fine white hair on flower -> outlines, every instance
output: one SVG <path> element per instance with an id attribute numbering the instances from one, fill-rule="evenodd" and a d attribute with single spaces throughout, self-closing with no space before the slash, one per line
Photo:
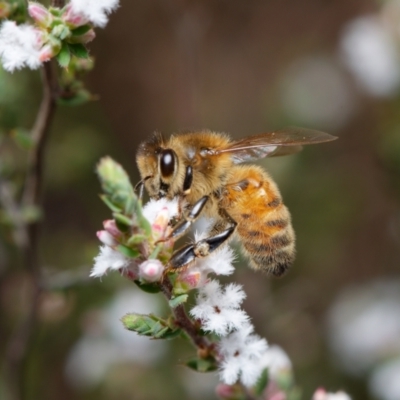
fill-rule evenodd
<path id="1" fill-rule="evenodd" d="M 26 24 L 18 25 L 13 21 L 4 21 L 0 27 L 0 59 L 5 70 L 12 72 L 26 66 L 32 69 L 36 69 L 41 65 L 40 56 L 41 41 L 39 31 L 32 26 Z"/>
<path id="2" fill-rule="evenodd" d="M 206 331 L 214 332 L 218 335 L 223 336 L 234 330 L 243 328 L 241 327 L 248 323 L 249 317 L 244 311 L 239 308 L 246 295 L 240 286 L 232 283 L 222 288 L 217 281 L 210 281 L 200 288 L 196 301 L 197 305 L 190 310 L 190 314 L 195 318 L 200 319 L 202 323 L 202 328 Z"/>
<path id="3" fill-rule="evenodd" d="M 162 210 L 167 209 L 168 211 L 168 218 L 169 220 L 174 217 L 178 215 L 179 211 L 179 203 L 178 198 L 174 198 L 173 200 L 169 200 L 165 198 L 160 198 L 162 199 L 156 200 L 152 199 L 148 202 L 146 204 L 143 208 L 143 214 L 148 221 L 152 224 L 154 223 L 157 217 Z"/>
<path id="4" fill-rule="evenodd" d="M 82 15 L 90 21 L 96 26 L 103 27 L 107 24 L 108 20 L 108 15 L 117 8 L 119 4 L 119 0 L 71 0 L 71 10 L 73 14 Z"/>
<path id="5" fill-rule="evenodd" d="M 233 384 L 239 379 L 247 387 L 253 386 L 257 381 L 265 367 L 260 362 L 269 348 L 266 340 L 253 333 L 253 325 L 247 324 L 240 329 L 221 339 L 219 345 L 219 353 L 222 358 L 220 365 L 220 376 L 223 382 L 229 385 Z"/>
<path id="6" fill-rule="evenodd" d="M 98 277 L 102 276 L 109 270 L 118 270 L 129 266 L 130 260 L 125 256 L 119 252 L 106 245 L 100 247 L 100 252 L 98 256 L 94 259 L 95 261 L 94 266 L 90 274 L 90 277 Z"/>

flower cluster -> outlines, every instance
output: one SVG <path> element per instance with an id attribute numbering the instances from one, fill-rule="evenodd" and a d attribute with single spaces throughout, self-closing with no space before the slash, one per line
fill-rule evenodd
<path id="1" fill-rule="evenodd" d="M 134 193 L 128 177 L 123 168 L 108 157 L 99 162 L 98 171 L 104 192 L 102 199 L 113 212 L 114 219 L 105 221 L 103 230 L 96 234 L 103 244 L 90 276 L 98 277 L 110 270 L 118 270 L 125 276 L 134 281 L 143 290 L 154 293 L 162 291 L 166 295 L 173 314 L 166 319 L 150 314 L 146 315 L 134 313 L 126 314 L 122 319 L 124 327 L 141 335 L 159 339 L 170 339 L 178 337 L 184 330 L 199 348 L 198 358 L 189 361 L 186 366 L 202 372 L 218 369 L 222 383 L 217 388 L 218 397 L 228 400 L 242 398 L 243 386 L 251 393 L 265 400 L 299 399 L 300 394 L 295 386 L 291 371 L 291 363 L 285 352 L 277 346 L 269 346 L 266 340 L 255 334 L 249 317 L 241 307 L 246 295 L 241 286 L 233 283 L 224 286 L 209 276 L 233 274 L 234 253 L 228 245 L 221 246 L 206 257 L 198 257 L 187 268 L 170 270 L 166 267 L 173 253 L 174 242 L 170 237 L 173 221 L 183 217 L 182 212 L 185 208 L 181 199 L 168 200 L 164 198 L 157 200 L 150 200 L 142 209 L 141 202 Z M 184 309 L 188 294 L 193 288 L 197 290 L 195 305 L 188 310 L 191 320 Z M 342 397 L 331 397 L 321 389 L 315 393 L 313 400 L 342 400 Z M 200 234 L 195 234 L 195 243 L 209 235 L 208 228 Z"/>
<path id="2" fill-rule="evenodd" d="M 88 53 L 84 45 L 95 38 L 94 26 L 104 27 L 108 20 L 108 14 L 118 6 L 119 0 L 71 0 L 66 6 L 61 9 L 54 7 L 47 8 L 37 2 L 29 2 L 28 12 L 34 23 L 17 25 L 15 21 L 5 20 L 0 26 L 0 58 L 3 68 L 11 72 L 24 67 L 36 69 L 55 56 L 62 67 L 68 67 L 72 56 L 80 58 L 88 58 Z"/>

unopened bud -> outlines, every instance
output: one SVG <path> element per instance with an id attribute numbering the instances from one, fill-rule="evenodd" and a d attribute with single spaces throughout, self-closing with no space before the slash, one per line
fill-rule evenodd
<path id="1" fill-rule="evenodd" d="M 89 22 L 88 19 L 83 16 L 84 15 L 74 13 L 71 4 L 68 4 L 62 16 L 63 21 L 71 27 L 71 28 L 75 28 L 80 26 L 85 25 Z"/>
<path id="2" fill-rule="evenodd" d="M 163 265 L 159 260 L 155 259 L 151 259 L 144 262 L 139 266 L 139 277 L 143 280 L 149 282 L 155 282 L 160 280 L 162 276 L 164 271 L 164 267 Z"/>
<path id="3" fill-rule="evenodd" d="M 40 4 L 35 2 L 29 2 L 28 9 L 28 13 L 39 26 L 46 27 L 50 25 L 53 19 L 52 15 L 47 8 Z"/>
<path id="4" fill-rule="evenodd" d="M 240 389 L 235 385 L 230 385 L 219 383 L 221 384 L 218 384 L 215 390 L 218 397 L 225 400 L 232 400 L 236 399 L 241 398 L 243 397 Z"/>
<path id="5" fill-rule="evenodd" d="M 58 52 L 55 52 L 51 45 L 45 45 L 40 51 L 39 55 L 39 59 L 41 62 L 45 62 L 49 60 L 55 56 Z"/>
<path id="6" fill-rule="evenodd" d="M 174 291 L 182 292 L 186 292 L 193 289 L 203 286 L 206 282 L 208 277 L 199 270 L 194 269 L 190 269 L 178 275 L 175 282 L 174 287 Z"/>
<path id="7" fill-rule="evenodd" d="M 105 230 L 113 236 L 117 238 L 121 236 L 121 233 L 117 227 L 115 220 L 106 220 L 103 222 L 103 226 Z"/>
<path id="8" fill-rule="evenodd" d="M 95 31 L 92 29 L 81 35 L 75 36 L 75 35 L 70 37 L 68 40 L 69 43 L 80 43 L 85 44 L 91 42 L 96 36 Z"/>
<path id="9" fill-rule="evenodd" d="M 108 232 L 104 230 L 100 231 L 98 231 L 97 234 L 98 239 L 103 243 L 111 247 L 117 244 L 117 242 L 113 236 Z"/>

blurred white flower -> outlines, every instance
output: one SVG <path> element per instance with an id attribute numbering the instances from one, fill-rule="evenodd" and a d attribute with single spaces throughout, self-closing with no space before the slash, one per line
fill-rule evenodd
<path id="1" fill-rule="evenodd" d="M 367 370 L 375 364 L 394 354 L 400 354 L 400 282 L 395 280 L 374 282 L 368 285 L 350 287 L 341 293 L 333 305 L 328 315 L 328 332 L 330 345 L 335 354 L 338 361 L 344 369 L 351 373 L 358 374 Z"/>
<path id="2" fill-rule="evenodd" d="M 342 33 L 340 44 L 340 49 L 341 55 L 345 63 L 348 67 L 361 87 L 368 93 L 375 96 L 382 97 L 390 96 L 396 94 L 400 83 L 400 57 L 396 42 L 389 30 L 387 30 L 381 20 L 375 16 L 357 18 L 346 25 Z"/>
<path id="3" fill-rule="evenodd" d="M 335 393 L 331 393 L 327 392 L 322 388 L 318 388 L 320 389 L 317 389 L 313 396 L 312 400 L 351 400 L 351 397 L 346 393 L 342 391 L 339 391 Z"/>
<path id="4" fill-rule="evenodd" d="M 166 347 L 165 341 L 155 341 L 138 335 L 125 329 L 120 321 L 120 317 L 134 310 L 143 313 L 152 313 L 160 311 L 160 305 L 155 296 L 139 291 L 126 290 L 117 294 L 108 307 L 101 311 L 96 319 L 90 318 L 91 324 L 86 324 L 86 331 L 76 343 L 68 355 L 65 370 L 66 376 L 74 387 L 91 387 L 98 384 L 104 379 L 107 372 L 114 364 L 128 362 L 139 364 L 150 364 L 164 355 Z"/>
<path id="5" fill-rule="evenodd" d="M 109 270 L 118 270 L 122 268 L 128 267 L 130 260 L 125 256 L 119 252 L 106 245 L 100 247 L 100 252 L 98 256 L 94 259 L 95 261 L 94 266 L 91 271 L 90 277 L 99 277 L 105 274 Z"/>
<path id="6" fill-rule="evenodd" d="M 281 88 L 281 101 L 288 115 L 297 119 L 299 123 L 329 129 L 341 127 L 353 114 L 356 108 L 356 100 L 350 89 L 345 75 L 336 64 L 335 60 L 320 56 L 314 56 L 300 59 L 295 61 L 284 73 Z"/>
<path id="7" fill-rule="evenodd" d="M 40 59 L 40 51 L 42 44 L 40 38 L 40 34 L 37 29 L 32 26 L 26 24 L 18 25 L 13 21 L 4 21 L 0 27 L 0 56 L 1 62 L 5 70 L 12 72 L 26 66 L 32 69 L 38 69 L 42 63 Z"/>
<path id="8" fill-rule="evenodd" d="M 261 338 L 257 335 L 253 334 L 253 326 L 249 324 L 243 327 L 239 330 L 234 332 L 227 336 L 222 338 L 219 344 L 219 349 L 222 360 L 220 364 L 220 376 L 223 382 L 229 385 L 233 384 L 239 379 L 245 386 L 250 387 L 256 383 L 264 368 L 261 364 L 260 360 L 264 357 L 268 347 L 266 340 Z"/>
<path id="9" fill-rule="evenodd" d="M 389 362 L 385 363 L 374 370 L 370 379 L 369 380 L 369 388 L 373 395 L 377 398 L 383 400 L 400 400 L 400 358 L 398 358 Z"/>
<path id="10" fill-rule="evenodd" d="M 243 325 L 247 323 L 249 319 L 248 315 L 239 307 L 246 296 L 240 286 L 232 283 L 222 288 L 217 281 L 210 281 L 200 288 L 196 301 L 197 305 L 190 310 L 190 314 L 195 318 L 200 319 L 202 323 L 202 328 L 206 331 L 213 332 L 221 336 L 226 335 L 233 330 L 241 329 Z"/>
<path id="11" fill-rule="evenodd" d="M 90 21 L 96 26 L 103 27 L 107 24 L 108 20 L 108 15 L 117 8 L 119 4 L 119 0 L 70 0 L 72 14 L 78 15 L 82 15 Z"/>
<path id="12" fill-rule="evenodd" d="M 260 361 L 262 368 L 268 368 L 268 376 L 272 379 L 276 379 L 282 372 L 289 371 L 293 368 L 290 360 L 288 356 L 284 350 L 280 346 L 274 345 L 270 345 L 264 354 L 262 359 Z"/>

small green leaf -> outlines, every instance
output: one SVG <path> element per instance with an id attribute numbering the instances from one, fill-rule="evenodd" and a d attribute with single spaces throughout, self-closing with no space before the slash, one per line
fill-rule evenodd
<path id="1" fill-rule="evenodd" d="M 137 258 L 140 256 L 140 252 L 138 250 L 130 248 L 124 245 L 121 244 L 116 247 L 116 248 L 119 252 L 130 258 Z"/>
<path id="2" fill-rule="evenodd" d="M 194 370 L 198 372 L 207 372 L 214 371 L 218 369 L 218 366 L 216 361 L 213 357 L 201 358 L 195 357 L 185 363 L 185 365 Z"/>
<path id="3" fill-rule="evenodd" d="M 114 212 L 113 215 L 118 226 L 119 229 L 120 227 L 122 231 L 125 232 L 129 230 L 129 228 L 131 228 L 133 224 L 132 219 L 120 213 L 116 212 Z"/>
<path id="4" fill-rule="evenodd" d="M 77 43 L 75 44 L 68 44 L 69 49 L 71 53 L 75 56 L 79 58 L 85 59 L 89 58 L 89 53 L 85 46 L 83 44 Z"/>
<path id="5" fill-rule="evenodd" d="M 84 25 L 72 30 L 71 32 L 73 36 L 79 36 L 83 35 L 88 32 L 91 28 L 91 26 L 89 25 Z"/>
<path id="6" fill-rule="evenodd" d="M 64 68 L 68 67 L 69 63 L 71 59 L 71 55 L 68 47 L 64 42 L 61 48 L 61 49 L 56 58 L 60 66 Z"/>
<path id="7" fill-rule="evenodd" d="M 139 244 L 147 240 L 147 237 L 144 235 L 140 234 L 136 234 L 134 235 L 128 239 L 127 244 L 129 246 L 136 245 L 134 244 Z"/>
<path id="8" fill-rule="evenodd" d="M 141 335 L 151 337 L 155 339 L 170 339 L 177 336 L 180 332 L 180 328 L 173 328 L 169 327 L 166 321 L 151 314 L 149 315 L 145 315 L 132 313 L 126 315 L 121 319 L 126 329 L 133 331 Z"/>
<path id="9" fill-rule="evenodd" d="M 112 203 L 112 201 L 105 195 L 100 195 L 101 200 L 113 211 L 115 212 L 119 212 L 122 211 L 119 207 Z"/>
<path id="10" fill-rule="evenodd" d="M 263 393 L 268 384 L 269 380 L 268 368 L 265 368 L 262 373 L 258 379 L 254 388 L 255 393 L 257 396 L 261 396 Z"/>
<path id="11" fill-rule="evenodd" d="M 160 285 L 157 283 L 143 283 L 138 280 L 135 280 L 134 282 L 139 288 L 145 292 L 150 293 L 157 293 L 161 291 Z"/>
<path id="12" fill-rule="evenodd" d="M 180 305 L 186 302 L 188 298 L 188 294 L 182 294 L 180 295 L 175 297 L 169 300 L 169 305 L 171 308 L 175 308 L 179 305 Z"/>

